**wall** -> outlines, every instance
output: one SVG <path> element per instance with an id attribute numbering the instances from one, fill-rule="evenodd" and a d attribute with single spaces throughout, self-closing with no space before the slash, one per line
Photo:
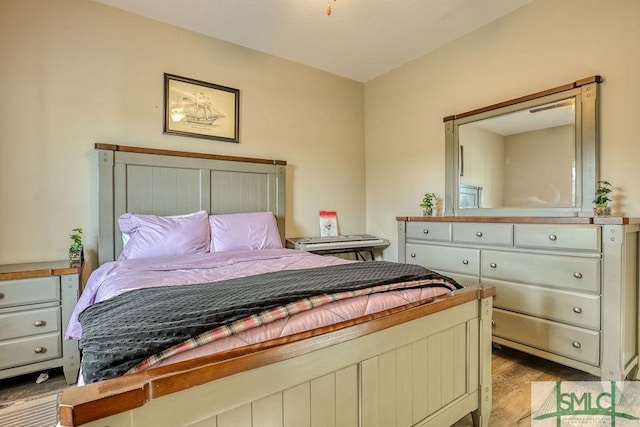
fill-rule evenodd
<path id="1" fill-rule="evenodd" d="M 511 135 L 505 138 L 505 181 L 504 196 L 505 206 L 514 207 L 528 207 L 540 205 L 565 207 L 574 205 L 575 195 L 573 190 L 574 186 L 575 166 L 575 125 L 556 126 L 557 127 Z"/>
<path id="2" fill-rule="evenodd" d="M 287 160 L 287 236 L 315 235 L 319 234 L 318 209 L 337 210 L 340 229 L 345 233 L 365 233 L 365 204 L 363 84 L 294 63 L 137 16 L 87 0 L 28 0 L 24 2 L 0 0 L 0 91 L 2 98 L 0 105 L 0 264 L 67 258 L 71 228 L 83 226 L 88 253 L 94 260 L 97 237 L 97 157 L 93 147 L 96 142 L 249 157 L 271 158 Z M 163 135 L 163 76 L 165 72 L 240 89 L 241 144 Z"/>
<path id="3" fill-rule="evenodd" d="M 640 97 L 640 86 L 637 82 L 640 71 L 640 56 L 636 54 L 640 31 L 637 19 L 640 14 L 640 0 L 536 0 L 522 8 L 435 51 L 367 83 L 365 89 L 366 187 L 367 232 L 391 238 L 392 246 L 383 253 L 386 259 L 397 260 L 396 216 L 421 215 L 419 204 L 423 193 L 433 191 L 441 199 L 444 195 L 444 132 L 443 117 L 471 110 L 561 85 L 594 75 L 602 75 L 604 80 L 600 88 L 601 123 L 600 176 L 614 185 L 614 214 L 640 217 L 640 197 L 639 172 L 640 146 L 637 133 L 637 101 Z"/>

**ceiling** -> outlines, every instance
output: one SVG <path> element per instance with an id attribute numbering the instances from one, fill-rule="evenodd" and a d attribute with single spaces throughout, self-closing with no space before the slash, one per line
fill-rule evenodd
<path id="1" fill-rule="evenodd" d="M 296 62 L 361 82 L 366 82 L 396 68 L 519 8 L 533 0 L 96 0 L 107 5 Z M 332 15 L 326 15 L 327 1 L 331 3 Z"/>
<path id="2" fill-rule="evenodd" d="M 551 103 L 536 106 L 507 114 L 503 114 L 485 119 L 474 121 L 467 124 L 482 128 L 498 135 L 507 136 L 568 125 L 575 125 L 575 98 L 571 98 L 563 101 L 555 101 Z"/>

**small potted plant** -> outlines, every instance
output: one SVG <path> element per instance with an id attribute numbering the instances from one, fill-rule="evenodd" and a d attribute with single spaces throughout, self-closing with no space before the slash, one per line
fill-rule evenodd
<path id="1" fill-rule="evenodd" d="M 607 196 L 612 192 L 611 185 L 608 181 L 604 180 L 598 181 L 597 186 L 595 193 L 595 198 L 592 202 L 595 204 L 594 209 L 594 216 L 609 216 L 611 213 L 611 209 L 607 204 L 612 200 Z"/>
<path id="2" fill-rule="evenodd" d="M 426 216 L 432 216 L 433 214 L 434 205 L 436 198 L 435 194 L 433 193 L 425 193 L 423 197 L 422 203 L 420 205 L 423 209 L 423 215 Z"/>
<path id="3" fill-rule="evenodd" d="M 69 249 L 69 259 L 71 263 L 77 264 L 81 264 L 83 260 L 83 245 L 82 238 L 83 228 L 75 228 L 71 230 L 75 233 L 70 235 L 72 243 Z"/>

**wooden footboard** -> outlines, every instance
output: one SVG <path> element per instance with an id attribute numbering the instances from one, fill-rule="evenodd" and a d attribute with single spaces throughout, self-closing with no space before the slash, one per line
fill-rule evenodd
<path id="1" fill-rule="evenodd" d="M 262 426 L 266 425 L 289 426 L 439 426 L 450 425 L 472 411 L 477 425 L 488 425 L 491 402 L 491 317 L 493 288 L 470 287 L 428 303 L 418 304 L 407 310 L 394 309 L 339 324 L 245 348 L 67 390 L 62 395 L 60 406 L 60 425 L 119 426 Z"/>

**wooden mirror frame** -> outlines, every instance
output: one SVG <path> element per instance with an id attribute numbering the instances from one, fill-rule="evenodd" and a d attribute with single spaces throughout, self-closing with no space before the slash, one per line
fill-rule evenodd
<path id="1" fill-rule="evenodd" d="M 444 216 L 554 216 L 558 217 L 579 216 L 593 216 L 593 199 L 599 175 L 599 138 L 598 85 L 602 80 L 601 76 L 596 75 L 565 85 L 460 114 L 445 117 L 445 174 L 445 187 Z M 458 129 L 460 125 L 480 120 L 507 114 L 572 97 L 576 100 L 576 163 L 575 202 L 573 207 L 535 207 L 517 208 L 513 207 L 497 208 L 459 208 L 460 161 L 460 146 L 458 138 Z"/>

